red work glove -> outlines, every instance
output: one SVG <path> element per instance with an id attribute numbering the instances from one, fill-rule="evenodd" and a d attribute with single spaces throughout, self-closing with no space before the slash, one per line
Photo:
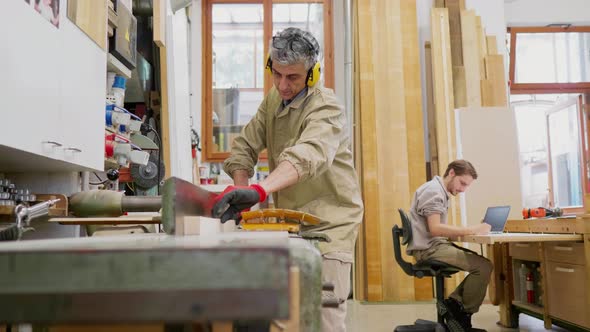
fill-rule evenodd
<path id="1" fill-rule="evenodd" d="M 241 218 L 240 213 L 245 210 L 248 209 L 257 203 L 262 202 L 267 199 L 267 193 L 259 184 L 254 184 L 249 186 L 229 186 L 216 198 L 216 202 L 213 208 L 212 213 L 213 217 L 220 218 L 222 223 L 224 223 L 228 220 L 235 220 L 237 224 Z"/>

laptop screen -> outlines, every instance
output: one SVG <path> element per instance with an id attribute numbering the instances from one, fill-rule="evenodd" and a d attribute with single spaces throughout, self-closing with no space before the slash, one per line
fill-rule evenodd
<path id="1" fill-rule="evenodd" d="M 498 206 L 494 207 L 488 207 L 484 218 L 484 222 L 491 225 L 491 232 L 503 232 L 508 216 L 510 210 L 510 206 Z"/>

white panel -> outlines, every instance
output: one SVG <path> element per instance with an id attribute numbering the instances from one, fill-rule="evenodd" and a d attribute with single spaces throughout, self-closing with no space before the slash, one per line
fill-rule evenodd
<path id="1" fill-rule="evenodd" d="M 0 113 L 3 125 L 0 134 L 0 144 L 11 146 L 34 153 L 42 153 L 42 140 L 59 141 L 59 132 L 52 132 L 50 124 L 57 122 L 55 117 L 59 109 L 59 86 L 58 82 L 59 72 L 59 30 L 34 10 L 32 6 L 27 4 L 23 1 L 3 1 L 2 7 L 3 17 L 0 21 L 0 42 L 3 46 L 0 55 L 0 72 L 2 76 L 0 80 Z M 55 151 L 51 147 L 48 151 Z"/>
<path id="2" fill-rule="evenodd" d="M 518 141 L 515 120 L 513 111 L 507 108 L 464 108 L 456 110 L 457 127 L 457 145 L 458 157 L 471 161 L 478 173 L 478 178 L 470 187 L 464 195 L 466 208 L 461 210 L 466 224 L 474 224 L 480 222 L 483 218 L 487 207 L 499 205 L 511 205 L 510 218 L 517 219 L 521 218 L 522 200 L 520 178 Z"/>
<path id="3" fill-rule="evenodd" d="M 106 53 L 86 36 L 80 29 L 65 18 L 61 23 L 60 60 L 61 64 L 60 69 L 61 78 L 60 83 L 61 102 L 60 106 L 61 110 L 60 123 L 63 124 L 64 160 L 97 170 L 102 170 L 104 166 L 104 127 L 106 72 Z"/>
<path id="4" fill-rule="evenodd" d="M 190 142 L 189 78 L 188 47 L 188 29 L 186 12 L 181 10 L 177 12 L 174 16 L 167 16 L 167 46 L 168 72 L 169 120 L 170 124 L 169 131 L 170 135 L 171 175 L 192 182 L 192 160 Z"/>
<path id="5" fill-rule="evenodd" d="M 190 113 L 193 118 L 192 126 L 202 138 L 201 127 L 202 105 L 202 70 L 201 66 L 202 50 L 202 35 L 201 0 L 193 0 L 191 11 L 191 18 L 190 39 L 189 43 L 190 49 L 189 63 L 190 69 L 189 83 L 190 87 Z M 197 156 L 199 163 L 201 155 L 198 151 Z"/>
<path id="6" fill-rule="evenodd" d="M 104 139 L 102 132 L 104 124 L 104 106 L 106 71 L 106 54 L 77 27 L 68 20 L 66 15 L 67 1 L 61 0 L 60 25 L 57 29 L 24 1 L 5 1 L 2 10 L 5 14 L 0 22 L 0 43 L 5 46 L 0 53 L 0 72 L 2 76 L 0 83 L 0 116 L 8 121 L 0 133 L 0 145 L 13 148 L 0 164 L 0 169 L 7 165 L 8 169 L 14 169 L 10 162 L 36 159 L 24 153 L 19 156 L 20 150 L 50 158 L 39 158 L 44 162 L 36 165 L 23 165 L 23 169 L 30 168 L 50 170 L 63 167 L 61 160 L 68 162 L 67 169 L 79 169 L 90 168 L 99 170 L 103 169 Z M 56 142 L 49 145 L 46 141 Z"/>

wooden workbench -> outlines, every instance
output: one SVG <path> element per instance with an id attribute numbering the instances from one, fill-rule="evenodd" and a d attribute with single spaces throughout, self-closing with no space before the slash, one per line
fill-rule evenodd
<path id="1" fill-rule="evenodd" d="M 590 216 L 584 215 L 576 218 L 519 220 L 509 220 L 505 229 L 508 233 L 461 237 L 459 241 L 487 245 L 488 258 L 494 263 L 495 269 L 490 284 L 490 301 L 500 307 L 500 323 L 507 327 L 518 327 L 518 313 L 525 313 L 544 320 L 545 327 L 549 329 L 553 323 L 569 330 L 590 331 L 590 230 Z M 522 263 L 538 267 L 541 283 L 541 294 L 539 301 L 541 305 L 528 303 L 519 298 L 518 293 L 520 288 L 517 269 Z"/>
<path id="2" fill-rule="evenodd" d="M 285 232 L 234 232 L 205 237 L 195 236 L 176 236 L 164 234 L 144 234 L 82 238 L 53 239 L 12 242 L 0 242 L 0 292 L 4 301 L 0 301 L 0 321 L 7 323 L 68 324 L 86 324 L 100 322 L 104 324 L 215 321 L 288 319 L 290 312 L 290 294 L 293 283 L 293 266 L 298 267 L 297 273 L 303 286 L 301 290 L 301 331 L 319 331 L 319 316 L 321 301 L 321 255 L 312 244 L 300 238 L 292 238 Z"/>

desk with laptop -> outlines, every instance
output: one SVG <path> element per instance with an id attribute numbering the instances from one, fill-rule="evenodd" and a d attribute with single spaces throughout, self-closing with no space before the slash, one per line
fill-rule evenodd
<path id="1" fill-rule="evenodd" d="M 487 244 L 487 257 L 493 262 L 495 267 L 489 290 L 490 301 L 500 307 L 500 324 L 509 327 L 518 327 L 518 313 L 524 313 L 542 319 L 548 329 L 554 324 L 564 327 L 568 330 L 581 330 L 590 331 L 590 215 L 584 215 L 573 218 L 558 218 L 515 220 L 508 220 L 510 206 L 495 206 L 487 209 L 484 221 L 493 227 L 488 235 L 473 235 L 461 237 L 457 241 L 483 244 Z M 518 299 L 519 281 L 518 270 L 523 262 L 539 267 L 542 292 L 542 304 L 529 304 Z"/>

